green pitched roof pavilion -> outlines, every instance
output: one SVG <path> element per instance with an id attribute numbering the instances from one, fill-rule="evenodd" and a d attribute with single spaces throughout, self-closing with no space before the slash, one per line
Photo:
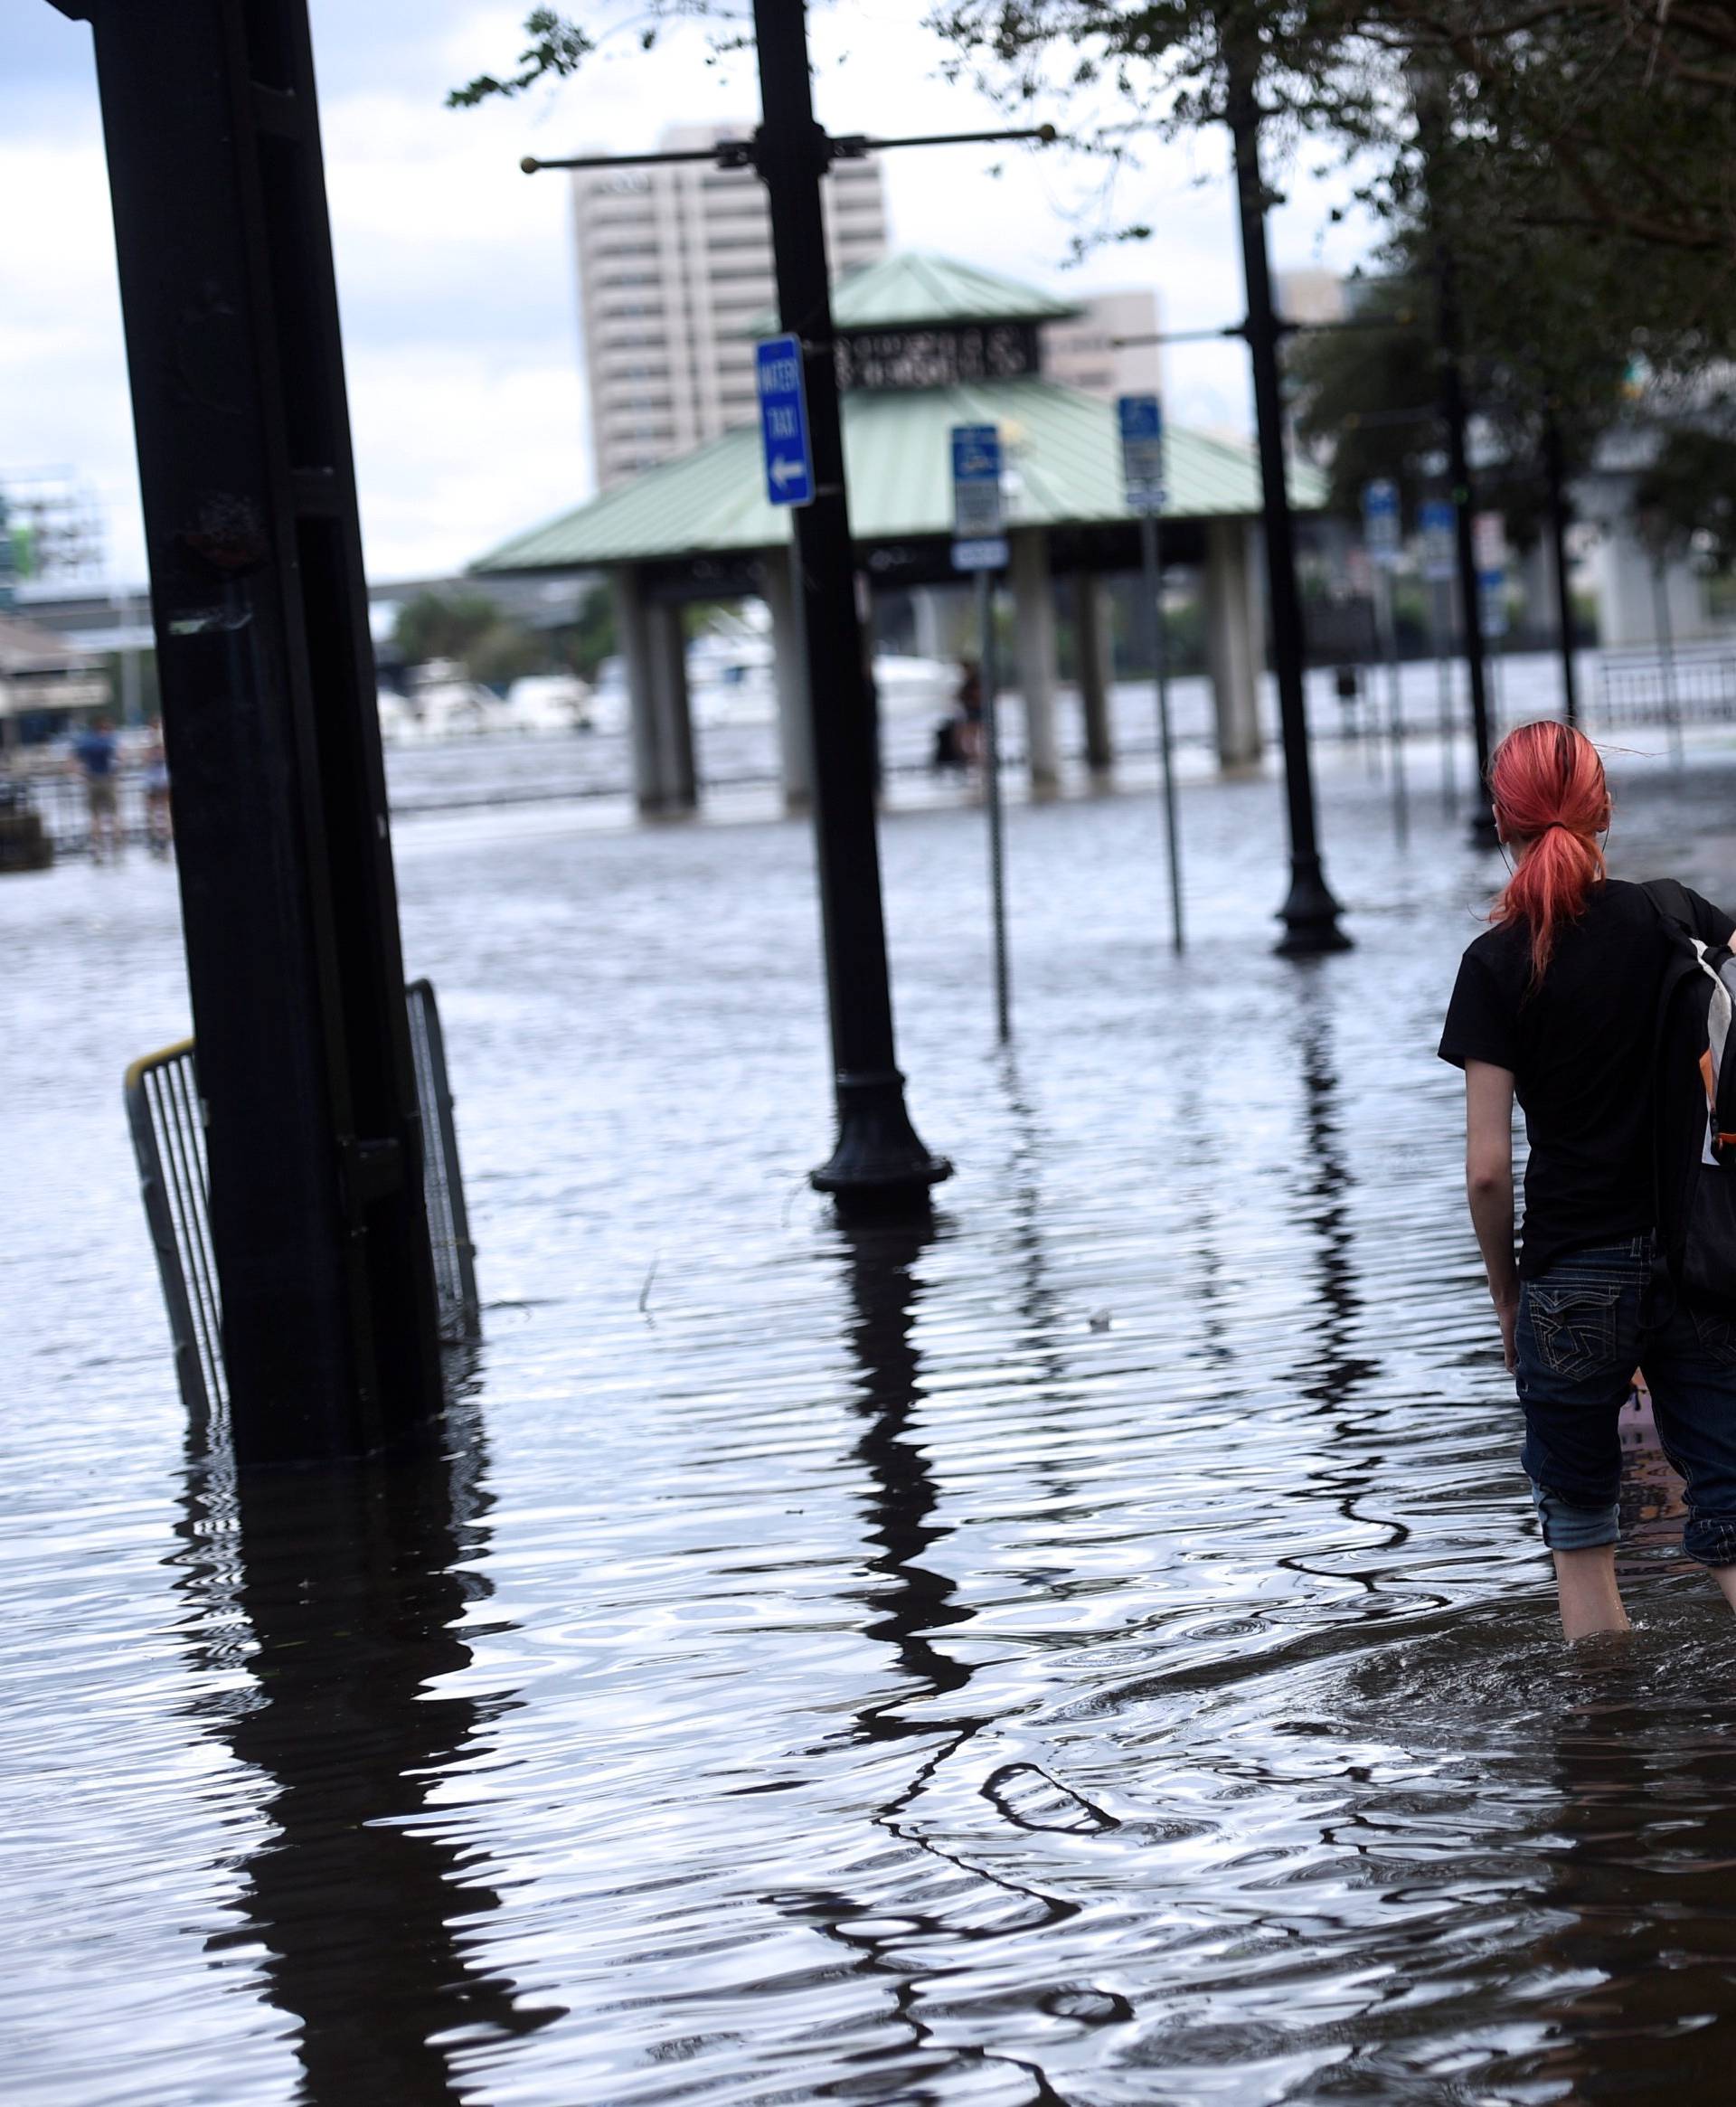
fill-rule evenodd
<path id="1" fill-rule="evenodd" d="M 853 537 L 859 545 L 944 540 L 951 536 L 950 428 L 963 423 L 999 425 L 1008 464 L 1009 525 L 1055 528 L 1126 527 L 1133 518 L 1124 501 L 1114 405 L 1031 373 L 917 388 L 851 388 L 841 399 Z M 758 427 L 737 429 L 491 551 L 471 566 L 478 573 L 533 572 L 758 554 L 789 543 L 789 511 L 767 500 Z M 1080 310 L 1038 289 L 945 257 L 916 252 L 897 255 L 844 278 L 834 291 L 834 320 L 840 335 L 929 329 L 940 332 L 1066 320 Z M 1167 434 L 1168 519 L 1191 522 L 1258 515 L 1261 508 L 1257 458 L 1251 446 L 1171 427 Z M 1290 466 L 1291 500 L 1302 509 L 1325 503 L 1325 479 L 1303 464 Z"/>
<path id="2" fill-rule="evenodd" d="M 834 286 L 832 303 L 835 329 L 840 333 L 1017 323 L 1035 324 L 1075 318 L 1082 311 L 1079 305 L 1053 298 L 1040 289 L 939 254 L 904 251 L 844 275 Z M 773 312 L 755 317 L 748 334 L 760 337 L 777 333 L 779 317 Z"/>
<path id="3" fill-rule="evenodd" d="M 853 537 L 861 544 L 951 535 L 950 430 L 954 424 L 994 422 L 1001 427 L 1012 477 L 1012 526 L 1119 525 L 1133 518 L 1123 500 L 1115 410 L 1110 403 L 1039 379 L 1019 378 L 911 392 L 847 392 L 842 403 Z M 551 571 L 769 550 L 788 543 L 789 513 L 766 498 L 759 431 L 743 427 L 496 547 L 471 566 L 477 573 Z M 1261 511 L 1257 458 L 1252 447 L 1173 427 L 1167 434 L 1168 518 L 1194 520 L 1255 516 Z M 1318 508 L 1325 500 L 1324 478 L 1305 465 L 1291 464 L 1291 499 L 1300 508 Z"/>

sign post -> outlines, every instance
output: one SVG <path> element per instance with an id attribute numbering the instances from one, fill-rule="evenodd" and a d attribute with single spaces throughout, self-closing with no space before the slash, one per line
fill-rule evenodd
<path id="1" fill-rule="evenodd" d="M 1491 751 L 1498 741 L 1505 704 L 1502 654 L 1507 628 L 1505 595 L 1507 551 L 1503 514 L 1487 510 L 1475 515 L 1472 521 L 1472 539 L 1477 572 L 1478 628 L 1482 636 L 1491 643 L 1494 664 L 1493 693 L 1489 710 Z"/>
<path id="2" fill-rule="evenodd" d="M 1679 775 L 1684 765 L 1684 747 L 1677 686 L 1674 631 L 1669 605 L 1667 583 L 1663 557 L 1655 553 L 1650 565 L 1655 628 L 1659 660 L 1665 719 L 1669 735 L 1673 767 Z"/>
<path id="3" fill-rule="evenodd" d="M 1420 511 L 1424 575 L 1430 588 L 1431 621 L 1438 671 L 1439 732 L 1441 749 L 1442 805 L 1444 814 L 1450 817 L 1456 809 L 1457 793 L 1453 748 L 1452 689 L 1449 650 L 1451 584 L 1456 574 L 1455 508 L 1449 500 L 1432 498 L 1425 501 Z"/>
<path id="4" fill-rule="evenodd" d="M 953 426 L 950 438 L 954 509 L 954 569 L 975 572 L 983 737 L 981 761 L 989 836 L 989 859 L 997 1031 L 1002 1044 L 1011 1039 L 1010 982 L 1005 905 L 1004 820 L 1000 781 L 996 694 L 998 680 L 994 628 L 995 574 L 1007 564 L 1009 551 L 1004 533 L 1002 441 L 997 425 Z"/>
<path id="5" fill-rule="evenodd" d="M 1119 396 L 1117 406 L 1125 499 L 1129 510 L 1138 515 L 1146 595 L 1153 619 L 1156 699 L 1165 819 L 1173 946 L 1178 956 L 1185 947 L 1172 732 L 1168 692 L 1159 522 L 1165 501 L 1163 418 L 1160 399 L 1153 393 Z"/>
<path id="6" fill-rule="evenodd" d="M 1401 555 L 1400 494 L 1396 484 L 1383 477 L 1365 484 L 1363 493 L 1363 543 L 1372 568 L 1377 627 L 1388 672 L 1388 728 L 1392 766 L 1394 833 L 1401 846 L 1408 837 L 1408 795 L 1404 767 L 1401 676 L 1393 600 L 1393 575 Z"/>

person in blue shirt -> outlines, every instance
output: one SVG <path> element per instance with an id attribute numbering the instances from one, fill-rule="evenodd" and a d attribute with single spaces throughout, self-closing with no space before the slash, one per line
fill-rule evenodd
<path id="1" fill-rule="evenodd" d="M 85 784 L 89 811 L 92 857 L 97 861 L 118 859 L 120 850 L 118 813 L 118 752 L 111 723 L 106 716 L 98 716 L 74 739 L 71 753 Z"/>

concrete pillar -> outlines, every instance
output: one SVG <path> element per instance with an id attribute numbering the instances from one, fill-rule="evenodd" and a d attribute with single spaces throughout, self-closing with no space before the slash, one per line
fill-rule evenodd
<path id="1" fill-rule="evenodd" d="M 629 727 L 636 801 L 642 816 L 656 816 L 662 808 L 659 745 L 651 671 L 649 633 L 637 572 L 632 566 L 622 566 L 610 572 L 617 641 L 625 673 L 629 707 Z"/>
<path id="2" fill-rule="evenodd" d="M 917 656 L 940 660 L 957 656 L 957 643 L 944 602 L 942 588 L 917 587 L 911 592 L 915 652 Z"/>
<path id="3" fill-rule="evenodd" d="M 684 642 L 678 607 L 646 603 L 637 568 L 624 565 L 612 572 L 618 643 L 624 664 L 628 694 L 635 794 L 640 814 L 651 817 L 693 808 L 696 802 L 696 779 L 685 676 Z"/>
<path id="4" fill-rule="evenodd" d="M 1045 530 L 1029 527 L 1011 534 L 1011 581 L 1014 590 L 1018 678 L 1024 704 L 1028 763 L 1033 795 L 1051 795 L 1059 789 L 1060 772 L 1055 719 L 1057 640 Z"/>
<path id="5" fill-rule="evenodd" d="M 1208 666 L 1213 688 L 1217 750 L 1220 767 L 1227 770 L 1258 763 L 1263 748 L 1257 698 L 1264 656 L 1264 623 L 1256 584 L 1249 524 L 1241 519 L 1217 519 L 1205 523 L 1206 557 L 1203 580 Z"/>
<path id="6" fill-rule="evenodd" d="M 1075 576 L 1075 620 L 1078 674 L 1088 764 L 1094 773 L 1107 772 L 1113 767 L 1114 754 L 1109 697 L 1113 668 L 1112 644 L 1109 622 L 1110 603 L 1096 574 L 1081 572 Z"/>
<path id="7" fill-rule="evenodd" d="M 1651 646 L 1658 641 L 1657 609 L 1652 557 L 1625 515 L 1608 522 L 1596 557 L 1599 642 L 1608 647 Z M 1665 576 L 1668 619 L 1676 643 L 1703 633 L 1707 626 L 1705 583 L 1684 560 L 1666 563 Z"/>
<path id="8" fill-rule="evenodd" d="M 812 732 L 791 559 L 787 551 L 775 551 L 765 559 L 763 597 L 771 618 L 782 788 L 786 809 L 794 815 L 810 808 L 812 790 Z"/>
<path id="9" fill-rule="evenodd" d="M 679 605 L 655 602 L 646 608 L 651 680 L 659 755 L 662 809 L 666 813 L 690 812 L 697 807 L 697 777 L 686 672 L 686 639 Z"/>

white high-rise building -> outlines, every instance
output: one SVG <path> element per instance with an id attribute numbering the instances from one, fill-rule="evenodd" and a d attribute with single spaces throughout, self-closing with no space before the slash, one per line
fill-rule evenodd
<path id="1" fill-rule="evenodd" d="M 574 171 L 572 196 L 595 470 L 599 488 L 609 487 L 756 418 L 751 328 L 777 306 L 764 186 L 751 171 L 695 162 L 637 168 Z M 881 166 L 872 158 L 837 163 L 823 184 L 829 259 L 835 275 L 881 259 L 886 250 L 885 207 Z M 665 131 L 659 147 L 687 151 L 749 135 L 750 128 L 679 126 Z"/>

